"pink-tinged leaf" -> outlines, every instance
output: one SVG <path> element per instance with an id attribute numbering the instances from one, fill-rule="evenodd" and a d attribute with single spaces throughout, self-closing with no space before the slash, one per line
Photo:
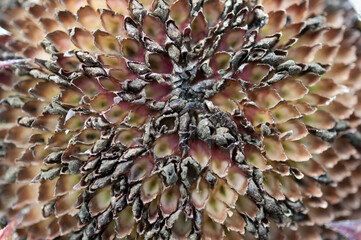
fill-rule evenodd
<path id="1" fill-rule="evenodd" d="M 22 222 L 25 215 L 28 214 L 31 209 L 29 207 L 25 207 L 18 213 L 17 213 L 7 225 L 7 226 L 2 229 L 0 229 L 0 240 L 12 240 L 13 238 L 13 234 L 15 230 L 16 225 Z"/>
<path id="2" fill-rule="evenodd" d="M 26 62 L 32 60 L 30 59 L 10 59 L 12 60 L 8 60 L 0 61 L 0 69 L 2 69 L 8 67 L 12 65 Z"/>
<path id="3" fill-rule="evenodd" d="M 17 221 L 16 220 L 12 220 L 14 221 L 10 222 L 7 226 L 0 230 L 0 240 L 11 240 L 12 238 L 12 236 L 14 229 L 15 226 Z"/>
<path id="4" fill-rule="evenodd" d="M 361 240 L 361 219 L 359 220 L 347 220 L 335 222 L 330 223 L 326 224 L 326 227 L 346 237 L 350 240 Z"/>

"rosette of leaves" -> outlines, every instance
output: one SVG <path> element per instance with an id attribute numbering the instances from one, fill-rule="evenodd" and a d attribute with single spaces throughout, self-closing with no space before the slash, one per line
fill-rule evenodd
<path id="1" fill-rule="evenodd" d="M 0 57 L 4 66 L 12 65 L 0 71 L 0 226 L 12 225 L 13 239 L 338 239 L 338 235 L 324 226 L 335 220 L 360 218 L 361 191 L 360 136 L 361 111 L 360 26 L 353 10 L 346 1 L 304 0 L 179 0 L 175 1 L 161 0 L 25 0 L 1 2 L 1 16 Z"/>

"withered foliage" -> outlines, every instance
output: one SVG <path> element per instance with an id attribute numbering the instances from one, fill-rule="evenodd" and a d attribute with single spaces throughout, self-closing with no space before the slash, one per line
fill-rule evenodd
<path id="1" fill-rule="evenodd" d="M 360 218 L 361 190 L 360 132 L 361 114 L 361 58 L 360 25 L 353 10 L 346 1 L 309 0 L 153 0 L 24 0 L 1 2 L 0 58 L 3 66 L 13 65 L 0 71 L 0 228 L 11 223 L 14 229 L 13 239 L 286 239 L 338 239 L 338 235 L 324 226 L 335 220 Z"/>

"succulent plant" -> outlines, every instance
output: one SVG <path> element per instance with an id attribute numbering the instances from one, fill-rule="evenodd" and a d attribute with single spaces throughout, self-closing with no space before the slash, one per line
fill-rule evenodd
<path id="1" fill-rule="evenodd" d="M 329 225 L 333 220 L 360 219 L 361 191 L 361 127 L 361 60 L 360 22 L 348 1 L 304 0 L 153 0 L 10 0 L 1 2 L 0 31 L 0 203 L 0 229 L 6 227 L 0 234 L 11 239 L 277 239 L 339 239 L 339 235 L 333 231 L 338 225 Z"/>

